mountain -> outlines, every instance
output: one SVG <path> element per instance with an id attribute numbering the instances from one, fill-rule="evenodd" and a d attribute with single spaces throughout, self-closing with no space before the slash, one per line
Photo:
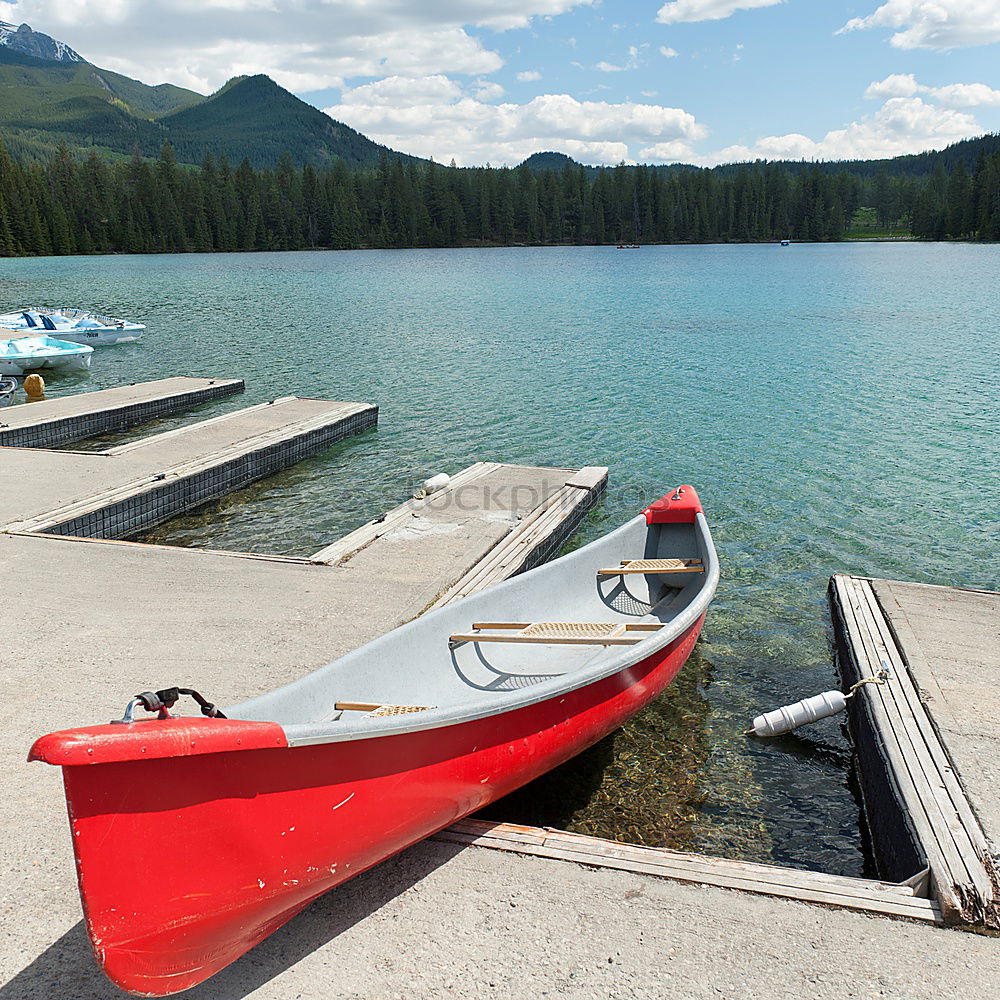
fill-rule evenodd
<path id="1" fill-rule="evenodd" d="M 387 149 L 316 109 L 262 75 L 236 78 L 209 97 L 169 84 L 152 86 L 92 65 L 66 45 L 23 25 L 18 29 L 3 22 L 0 43 L 0 137 L 14 156 L 22 160 L 47 160 L 62 142 L 78 153 L 92 151 L 118 158 L 135 153 L 155 157 L 166 140 L 172 143 L 178 161 L 199 164 L 207 150 L 236 164 L 247 158 L 255 168 L 274 166 L 286 151 L 297 166 L 329 167 L 340 158 L 348 167 L 375 166 L 383 156 L 407 161 L 416 159 Z"/>
<path id="2" fill-rule="evenodd" d="M 46 34 L 34 31 L 26 23 L 19 26 L 0 21 L 0 45 L 29 56 L 57 62 L 84 62 L 81 56 L 65 43 L 54 39 Z"/>
<path id="3" fill-rule="evenodd" d="M 299 99 L 263 74 L 233 79 L 208 99 L 165 116 L 161 122 L 179 160 L 187 162 L 200 162 L 206 149 L 217 155 L 223 154 L 234 164 L 246 159 L 256 168 L 273 166 L 285 152 L 289 153 L 296 165 L 330 166 L 339 158 L 349 167 L 375 166 L 383 156 L 405 160 L 415 159 L 378 144 Z"/>
<path id="4" fill-rule="evenodd" d="M 169 84 L 151 88 L 132 79 L 99 68 L 81 60 L 44 60 L 8 46 L 0 46 L 0 134 L 11 152 L 20 159 L 46 159 L 61 142 L 78 151 L 90 150 L 127 155 L 135 148 L 149 155 L 155 155 L 165 138 L 165 132 L 154 119 L 184 105 L 205 100 L 202 96 Z"/>

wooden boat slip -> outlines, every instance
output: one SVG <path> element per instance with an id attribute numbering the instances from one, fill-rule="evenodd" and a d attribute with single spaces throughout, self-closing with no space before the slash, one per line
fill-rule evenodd
<path id="1" fill-rule="evenodd" d="M 679 881 L 757 893 L 765 895 L 939 924 L 943 922 L 940 906 L 934 901 L 916 893 L 913 885 L 864 879 L 744 862 L 617 842 L 545 828 L 537 828 L 470 818 L 458 822 L 436 834 L 435 839 L 601 867 L 641 873 Z"/>

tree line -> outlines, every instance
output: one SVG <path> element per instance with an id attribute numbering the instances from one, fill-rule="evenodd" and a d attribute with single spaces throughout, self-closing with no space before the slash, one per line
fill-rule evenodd
<path id="1" fill-rule="evenodd" d="M 341 161 L 329 170 L 296 167 L 286 154 L 273 169 L 253 169 L 246 160 L 236 168 L 209 153 L 199 168 L 178 164 L 168 143 L 155 161 L 139 157 L 111 162 L 94 153 L 80 162 L 64 146 L 45 164 L 13 161 L 0 140 L 0 255 L 180 252 L 547 244 L 753 242 L 783 239 L 826 241 L 843 239 L 860 206 L 871 206 L 884 227 L 924 238 L 1000 239 L 1000 153 L 982 157 L 971 175 L 961 160 L 948 174 L 942 165 L 927 179 L 891 177 L 884 170 L 869 178 L 817 167 L 794 172 L 774 164 L 753 163 L 738 171 L 678 170 L 623 166 L 588 171 L 574 164 L 558 172 L 520 168 L 460 168 L 385 158 L 372 170 L 349 171 Z"/>

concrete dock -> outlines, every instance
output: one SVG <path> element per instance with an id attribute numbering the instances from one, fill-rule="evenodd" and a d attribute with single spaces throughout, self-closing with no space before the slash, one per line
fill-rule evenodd
<path id="1" fill-rule="evenodd" d="M 27 748 L 40 732 L 117 717 L 133 692 L 185 682 L 224 706 L 291 680 L 440 603 L 455 600 L 546 559 L 566 541 L 605 489 L 607 469 L 548 469 L 481 462 L 453 476 L 448 490 L 383 513 L 317 552 L 290 558 L 123 543 L 113 518 L 96 523 L 98 538 L 74 537 L 94 512 L 158 488 L 160 479 L 252 441 L 266 449 L 286 424 L 253 407 L 242 430 L 227 417 L 93 454 L 62 454 L 4 449 L 3 463 L 42 460 L 36 487 L 27 463 L 0 490 L 0 621 L 7 625 L 0 651 L 0 911 L 6 933 L 0 939 L 0 1000 L 97 999 L 121 996 L 96 969 L 82 924 L 58 769 L 24 763 Z M 1000 941 L 947 928 L 930 878 L 863 880 L 651 850 L 552 831 L 466 821 L 362 875 L 322 898 L 250 953 L 188 996 L 201 1000 L 419 997 L 714 998 L 833 998 L 882 996 L 902 1000 L 994 995 Z M 155 892 L 162 874 L 122 873 L 132 892 Z M 319 408 L 291 424 L 325 419 L 333 413 Z"/>
<path id="2" fill-rule="evenodd" d="M 16 447 L 53 448 L 100 434 L 124 430 L 156 418 L 168 416 L 196 406 L 245 391 L 242 379 L 211 379 L 188 377 L 174 377 L 143 383 L 48 399 L 43 402 L 6 408 L 0 416 L 0 446 Z"/>
<path id="3" fill-rule="evenodd" d="M 75 452 L 12 448 L 0 450 L 7 481 L 0 497 L 0 528 L 7 531 L 42 532 L 100 538 L 127 538 L 208 501 L 226 495 L 355 434 L 376 426 L 377 406 L 286 397 L 158 434 L 100 452 Z M 43 411 L 45 403 L 14 408 Z"/>

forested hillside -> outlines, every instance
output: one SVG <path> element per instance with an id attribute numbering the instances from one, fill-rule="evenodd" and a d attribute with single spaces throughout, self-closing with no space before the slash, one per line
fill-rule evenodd
<path id="1" fill-rule="evenodd" d="M 982 158 L 971 175 L 961 162 L 949 176 L 941 165 L 926 182 L 878 175 L 868 183 L 845 172 L 833 175 L 816 166 L 798 174 L 774 165 L 750 165 L 725 177 L 701 168 L 666 173 L 645 167 L 598 169 L 591 175 L 577 165 L 561 170 L 457 168 L 382 157 L 376 169 L 349 171 L 342 161 L 322 172 L 309 165 L 299 170 L 286 153 L 275 169 L 256 170 L 246 160 L 235 170 L 224 160 L 208 156 L 200 168 L 180 167 L 169 144 L 154 163 L 135 155 L 130 161 L 111 163 L 95 154 L 79 163 L 65 147 L 45 165 L 16 163 L 0 144 L 0 255 L 107 252 L 164 252 L 521 244 L 596 244 L 620 242 L 749 242 L 782 239 L 819 241 L 840 240 L 860 208 L 867 206 L 888 226 L 911 226 L 916 237 L 1000 239 L 1000 154 Z"/>
<path id="2" fill-rule="evenodd" d="M 134 151 L 154 159 L 165 141 L 171 142 L 178 160 L 197 165 L 207 150 L 240 163 L 245 157 L 255 167 L 274 167 L 283 153 L 289 153 L 298 166 L 330 167 L 337 158 L 351 166 L 374 167 L 383 153 L 409 160 L 408 156 L 389 150 L 307 104 L 263 75 L 235 78 L 209 98 L 166 83 L 154 87 L 84 62 L 47 61 L 0 45 L 0 133 L 12 157 L 20 162 L 47 161 L 63 143 L 78 157 L 94 151 L 110 158 L 128 158 Z"/>
<path id="3" fill-rule="evenodd" d="M 209 99 L 166 116 L 160 120 L 177 158 L 188 163 L 199 163 L 207 150 L 236 162 L 246 159 L 253 167 L 273 167 L 287 153 L 297 165 L 309 164 L 317 168 L 330 167 L 338 158 L 350 167 L 375 166 L 381 154 L 408 160 L 408 156 L 390 151 L 296 97 L 263 74 L 232 80 Z"/>

